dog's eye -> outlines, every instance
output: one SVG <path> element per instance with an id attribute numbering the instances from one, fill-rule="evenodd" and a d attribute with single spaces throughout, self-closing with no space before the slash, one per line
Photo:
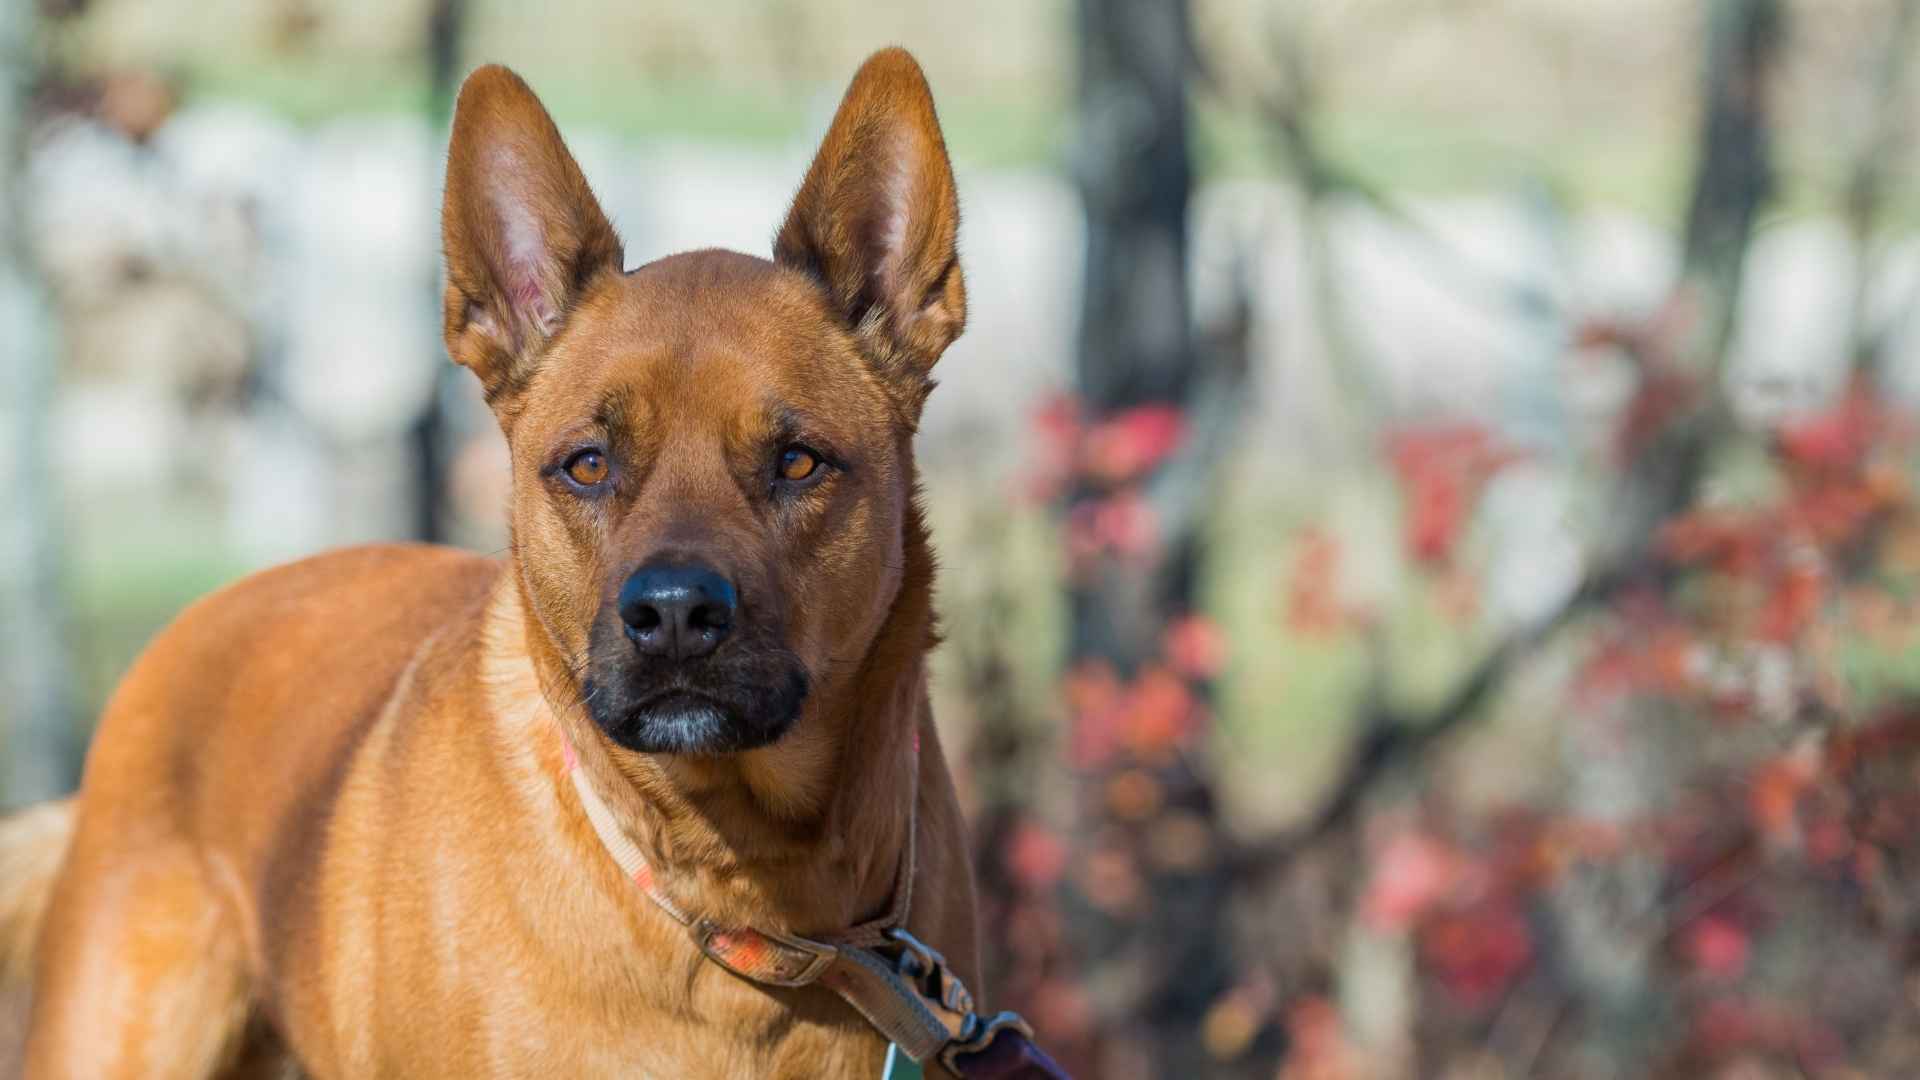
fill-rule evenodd
<path id="1" fill-rule="evenodd" d="M 779 474 L 782 479 L 790 483 L 797 483 L 807 481 L 819 472 L 822 462 L 818 455 L 804 446 L 794 445 L 783 450 L 779 459 Z"/>
<path id="2" fill-rule="evenodd" d="M 567 475 L 574 483 L 584 487 L 591 487 L 597 485 L 606 479 L 610 468 L 603 453 L 597 450 L 589 449 L 578 452 L 567 461 L 565 468 Z"/>

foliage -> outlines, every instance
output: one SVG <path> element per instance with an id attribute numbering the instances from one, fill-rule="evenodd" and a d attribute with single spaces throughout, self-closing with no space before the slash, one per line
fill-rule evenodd
<path id="1" fill-rule="evenodd" d="M 1483 415 L 1415 415 L 1368 400 L 1350 410 L 1370 427 L 1337 483 L 1384 475 L 1399 495 L 1397 566 L 1465 642 L 1494 642 L 1433 700 L 1408 705 L 1382 642 L 1392 616 L 1347 597 L 1355 544 L 1332 514 L 1312 516 L 1272 545 L 1286 551 L 1269 617 L 1297 639 L 1354 643 L 1373 666 L 1349 718 L 1344 760 L 1318 805 L 1283 833 L 1250 836 L 1217 805 L 1213 686 L 1237 644 L 1200 611 L 1164 609 L 1154 649 L 1126 664 L 1077 653 L 1060 678 L 1065 731 L 1057 749 L 1029 736 L 1027 754 L 1059 755 L 1079 794 L 1064 814 L 1013 788 L 984 809 L 980 838 L 996 993 L 1029 1013 L 1083 1076 L 1151 1076 L 1170 1059 L 1142 1034 L 1196 992 L 1207 996 L 1197 1034 L 1209 1074 L 1271 1077 L 1908 1075 L 1920 1067 L 1920 843 L 1909 826 L 1920 804 L 1920 507 L 1913 488 L 1916 422 L 1889 389 L 1884 341 L 1859 324 L 1851 372 L 1821 406 L 1764 418 L 1734 408 L 1724 367 L 1753 225 L 1772 190 L 1769 91 L 1784 40 L 1779 6 L 1769 0 L 1713 0 L 1706 44 L 1707 111 L 1680 272 L 1665 303 L 1638 319 L 1559 310 L 1562 370 L 1613 362 L 1631 387 L 1594 445 L 1520 443 Z M 1031 495 L 1056 506 L 1069 589 L 1154 571 L 1177 530 L 1159 517 L 1156 486 L 1205 428 L 1194 398 L 1106 408 L 1069 395 L 1038 413 Z M 1497 555 L 1482 524 L 1489 489 L 1522 464 L 1556 475 L 1581 508 L 1582 576 L 1555 609 L 1521 627 L 1503 626 L 1485 602 Z M 1306 77 L 1297 72 L 1283 93 L 1247 95 L 1276 131 L 1303 190 L 1303 232 L 1336 199 L 1413 228 L 1387 193 L 1358 183 L 1315 143 Z M 1317 265 L 1321 328 L 1338 363 L 1366 365 L 1338 325 L 1337 278 Z M 1198 917 L 1232 964 L 1221 978 L 1170 923 Z M 1159 927 L 1160 950 L 1137 946 L 1138 927 Z M 1866 146 L 1862 175 L 1883 156 Z"/>

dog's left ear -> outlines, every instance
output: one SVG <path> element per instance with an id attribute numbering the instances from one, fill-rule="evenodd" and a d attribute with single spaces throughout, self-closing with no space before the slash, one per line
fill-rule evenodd
<path id="1" fill-rule="evenodd" d="M 930 370 L 946 347 L 961 333 L 965 319 L 965 290 L 957 258 L 958 198 L 929 86 L 917 62 L 903 49 L 889 48 L 869 58 L 854 77 L 774 244 L 775 261 L 815 276 L 900 399 L 916 413 L 931 385 Z"/>

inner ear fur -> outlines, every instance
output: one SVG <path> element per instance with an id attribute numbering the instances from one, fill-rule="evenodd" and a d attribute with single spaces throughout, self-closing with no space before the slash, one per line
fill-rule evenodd
<path id="1" fill-rule="evenodd" d="M 596 275 L 622 270 L 623 247 L 546 110 L 525 82 L 506 67 L 487 65 L 468 75 L 457 100 L 447 167 L 442 223 L 447 280 L 443 301 L 444 336 L 451 357 L 477 374 L 491 404 L 511 396 L 524 384 L 539 353 Z"/>
<path id="2" fill-rule="evenodd" d="M 837 311 L 860 338 L 879 371 L 916 412 L 931 384 L 930 370 L 965 324 L 965 288 L 957 256 L 958 196 L 928 82 L 917 62 L 904 49 L 888 48 L 871 56 L 855 75 L 774 243 L 775 262 L 809 273 L 823 286 Z"/>

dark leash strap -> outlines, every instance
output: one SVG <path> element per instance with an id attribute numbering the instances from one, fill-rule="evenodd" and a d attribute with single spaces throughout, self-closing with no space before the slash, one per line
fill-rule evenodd
<path id="1" fill-rule="evenodd" d="M 914 872 L 916 823 L 911 818 L 889 912 L 824 941 L 744 927 L 722 927 L 684 912 L 662 891 L 638 846 L 619 828 L 611 810 L 594 789 L 564 731 L 559 732 L 565 767 L 594 831 L 619 868 L 659 909 L 686 928 L 700 952 L 728 971 L 763 985 L 794 988 L 819 984 L 836 993 L 915 1063 L 938 1062 L 962 1080 L 1069 1080 L 1066 1073 L 1034 1044 L 1032 1028 L 1015 1012 L 979 1015 L 972 997 L 941 955 L 906 931 Z"/>

